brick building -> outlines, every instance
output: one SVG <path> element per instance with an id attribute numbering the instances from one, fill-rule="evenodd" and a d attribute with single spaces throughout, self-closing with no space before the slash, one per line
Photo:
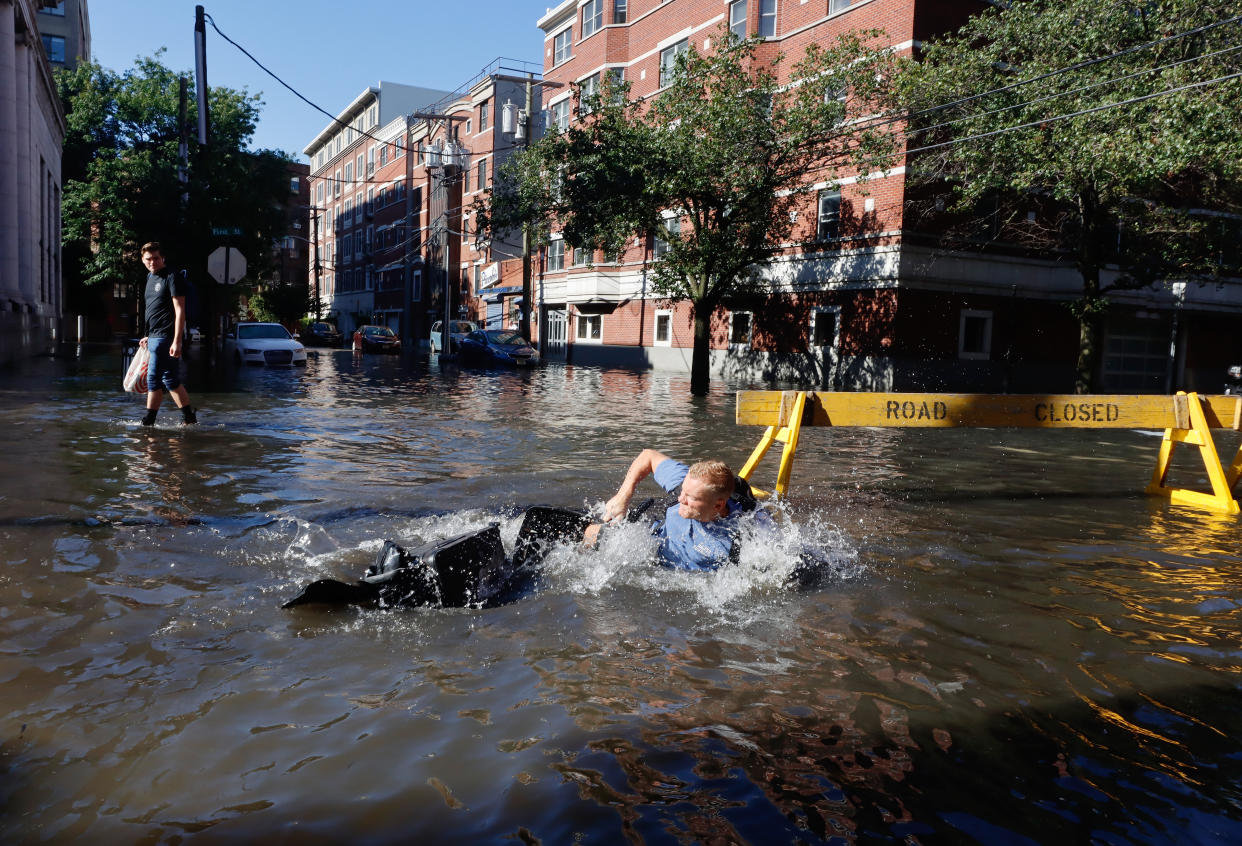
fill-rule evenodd
<path id="1" fill-rule="evenodd" d="M 528 87 L 535 103 L 539 102 L 537 66 L 499 58 L 454 92 L 438 92 L 402 109 L 378 109 L 378 95 L 364 94 L 338 118 L 349 127 L 333 134 L 341 138 L 339 154 L 328 129 L 304 150 L 311 158 L 311 238 L 319 245 L 321 269 L 318 287 L 311 268 L 312 297 L 319 290 L 323 313 L 348 333 L 363 322 L 389 326 L 400 335 L 407 346 L 426 347 L 431 326 L 446 315 L 498 326 L 512 311 L 521 289 L 521 237 L 478 244 L 472 235 L 471 206 L 491 185 L 497 166 L 521 144 L 539 133 L 538 113 L 517 132 L 500 125 L 508 105 L 511 111 L 524 105 Z"/>
<path id="2" fill-rule="evenodd" d="M 393 142 L 403 152 L 402 134 L 406 115 L 446 95 L 444 91 L 383 81 L 364 90 L 302 150 L 309 158 L 309 209 L 306 219 L 310 236 L 311 267 L 308 273 L 312 304 L 320 310 L 314 317 L 330 319 L 346 334 L 375 317 L 376 270 L 372 253 L 374 227 L 373 214 L 377 196 L 383 194 L 386 201 L 392 188 L 379 162 Z"/>
<path id="3" fill-rule="evenodd" d="M 761 269 L 768 290 L 713 319 L 712 372 L 743 378 L 858 390 L 1070 391 L 1078 345 L 1078 325 L 1066 305 L 1082 292 L 1077 271 L 1004 247 L 976 253 L 948 252 L 907 213 L 906 167 L 900 165 L 862 189 L 848 178 L 838 187 L 818 183 L 797 215 L 793 238 L 781 256 Z M 631 97 L 652 96 L 689 43 L 705 52 L 722 24 L 742 35 L 761 35 L 759 59 L 781 52 L 793 60 L 813 41 L 824 42 L 847 30 L 882 29 L 895 51 L 908 55 L 919 43 L 957 26 L 985 5 L 977 0 L 564 0 L 537 21 L 544 36 L 544 79 L 562 87 L 546 89 L 544 104 L 549 127 L 566 126 L 576 111 L 570 83 L 591 87 L 604 73 L 620 74 L 631 85 Z M 637 238 L 615 262 L 571 248 L 555 234 L 540 256 L 536 332 L 549 359 L 689 371 L 693 336 L 689 304 L 656 300 L 647 290 L 647 268 L 661 254 L 660 239 Z M 1236 328 L 1242 308 L 1239 286 L 1176 286 L 1115 294 L 1105 325 L 1104 386 L 1115 391 L 1219 390 L 1224 362 L 1242 358 L 1242 342 Z"/>

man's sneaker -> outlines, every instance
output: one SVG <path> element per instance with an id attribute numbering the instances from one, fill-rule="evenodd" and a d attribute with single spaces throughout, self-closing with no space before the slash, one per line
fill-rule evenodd
<path id="1" fill-rule="evenodd" d="M 150 427 L 154 425 L 157 414 L 157 409 L 147 409 L 140 422 L 143 427 Z"/>
<path id="2" fill-rule="evenodd" d="M 183 415 L 183 421 L 185 425 L 197 424 L 197 418 L 195 410 L 190 406 L 188 405 L 181 408 L 181 411 Z"/>

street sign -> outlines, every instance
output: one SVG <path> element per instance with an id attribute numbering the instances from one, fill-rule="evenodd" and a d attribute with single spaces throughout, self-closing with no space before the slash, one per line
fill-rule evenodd
<path id="1" fill-rule="evenodd" d="M 242 231 L 240 227 L 216 227 L 212 226 L 212 235 L 216 237 L 223 237 L 236 236 L 238 237 L 242 235 Z"/>
<path id="2" fill-rule="evenodd" d="M 207 267 L 208 273 L 219 283 L 229 285 L 234 284 L 246 275 L 247 263 L 245 258 L 237 248 L 221 246 L 215 249 L 208 258 Z"/>

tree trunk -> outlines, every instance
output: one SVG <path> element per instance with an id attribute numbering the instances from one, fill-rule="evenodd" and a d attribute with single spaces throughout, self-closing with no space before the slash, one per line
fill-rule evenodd
<path id="1" fill-rule="evenodd" d="M 1095 283 L 1096 292 L 1090 301 L 1084 294 L 1083 310 L 1079 313 L 1080 345 L 1076 368 L 1075 393 L 1080 394 L 1097 393 L 1098 389 L 1097 381 L 1100 370 L 1102 330 L 1100 313 L 1098 309 L 1098 278 Z M 1089 286 L 1084 280 L 1084 289 Z"/>
<path id="2" fill-rule="evenodd" d="M 701 396 L 708 394 L 710 382 L 710 317 L 712 309 L 696 301 L 693 308 L 694 322 L 694 330 L 690 389 L 692 395 Z"/>
<path id="3" fill-rule="evenodd" d="M 1080 338 L 1074 389 L 1077 394 L 1098 393 L 1101 369 L 1103 317 L 1107 300 L 1101 295 L 1100 278 L 1103 252 L 1102 245 L 1103 232 L 1109 227 L 1107 221 L 1102 219 L 1099 200 L 1093 189 L 1086 189 L 1079 194 L 1079 212 L 1081 220 L 1078 266 L 1083 282 L 1082 297 L 1078 304 L 1077 315 L 1079 320 Z"/>

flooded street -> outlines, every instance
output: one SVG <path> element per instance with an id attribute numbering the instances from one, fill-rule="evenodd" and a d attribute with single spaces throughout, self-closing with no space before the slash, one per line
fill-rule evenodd
<path id="1" fill-rule="evenodd" d="M 740 564 L 713 574 L 682 574 L 649 565 L 654 544 L 638 524 L 613 534 L 596 551 L 556 550 L 536 594 L 495 609 L 374 610 L 279 607 L 311 579 L 358 577 L 387 537 L 407 546 L 499 523 L 508 546 L 527 505 L 592 506 L 611 496 L 638 450 L 649 445 L 681 459 L 718 456 L 739 468 L 763 431 L 733 424 L 735 384 L 692 399 L 685 376 L 549 366 L 534 372 L 442 370 L 439 363 L 324 350 L 303 369 L 226 373 L 213 393 L 188 385 L 201 425 L 185 429 L 169 403 L 152 432 L 139 427 L 140 399 L 120 392 L 120 353 L 96 349 L 75 357 L 24 361 L 0 375 L 0 841 L 7 843 L 439 843 L 977 843 L 1230 844 L 1242 841 L 1242 523 L 1144 497 L 1160 433 L 1119 430 L 804 430 L 792 481 L 785 542 L 743 544 Z M 822 585 L 798 591 L 783 584 L 797 550 L 808 546 L 828 562 Z M 1183 448 L 1174 473 L 1197 486 L 1197 450 Z M 769 456 L 753 480 L 771 488 L 777 460 Z M 1232 456 L 1239 435 L 1226 431 L 1217 443 Z"/>

